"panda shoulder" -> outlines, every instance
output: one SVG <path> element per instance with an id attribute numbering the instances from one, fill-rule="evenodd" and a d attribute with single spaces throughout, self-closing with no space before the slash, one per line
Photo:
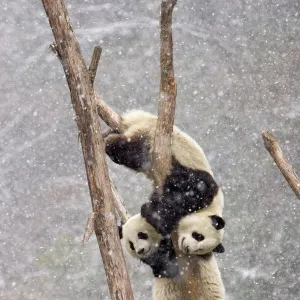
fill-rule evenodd
<path id="1" fill-rule="evenodd" d="M 178 162 L 182 165 L 189 168 L 196 170 L 200 170 L 205 171 L 213 175 L 213 173 L 210 166 L 206 156 L 203 150 L 195 140 L 191 137 L 176 127 L 174 127 L 172 138 L 172 153 Z"/>
<path id="2" fill-rule="evenodd" d="M 143 124 L 151 123 L 156 122 L 157 117 L 152 114 L 151 113 L 139 110 L 131 110 L 123 114 L 122 119 L 123 122 L 128 125 L 131 126 L 138 123 Z"/>
<path id="3" fill-rule="evenodd" d="M 122 116 L 122 122 L 126 129 L 126 134 L 131 137 L 134 138 L 136 135 L 138 138 L 142 136 L 147 137 L 148 140 L 149 138 L 149 143 L 151 147 L 150 151 L 152 150 L 152 146 L 154 142 L 155 131 L 156 125 L 157 117 L 147 112 L 138 110 L 134 110 L 128 112 Z"/>

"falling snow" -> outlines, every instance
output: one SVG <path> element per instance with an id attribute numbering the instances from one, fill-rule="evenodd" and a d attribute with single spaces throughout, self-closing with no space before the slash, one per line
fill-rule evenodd
<path id="1" fill-rule="evenodd" d="M 274 165 L 264 147 L 260 134 L 263 129 L 271 130 L 280 140 L 284 152 L 300 173 L 300 88 L 300 57 L 299 2 L 295 0 L 223 1 L 199 1 L 185 0 L 178 2 L 174 15 L 174 55 L 178 94 L 176 112 L 176 124 L 199 142 L 207 155 L 215 175 L 225 194 L 224 216 L 227 222 L 224 239 L 225 253 L 217 256 L 229 300 L 283 299 L 300 299 L 300 242 L 300 203 Z M 41 3 L 37 0 L 3 0 L 1 13 L 0 80 L 0 210 L 1 214 L 0 243 L 0 299 L 73 299 L 110 299 L 96 239 L 94 235 L 83 249 L 81 243 L 87 218 L 91 211 L 90 199 L 74 115 L 67 85 L 60 62 L 48 48 L 54 40 Z M 90 61 L 94 46 L 101 44 L 103 51 L 95 86 L 106 102 L 119 112 L 129 109 L 142 109 L 156 114 L 159 85 L 159 40 L 158 21 L 160 1 L 141 1 L 118 0 L 114 1 L 73 0 L 67 2 L 72 23 L 86 61 Z M 146 202 L 151 190 L 150 183 L 143 177 L 109 162 L 111 174 L 131 213 L 137 213 L 141 204 Z M 152 280 L 150 268 L 126 256 L 136 300 L 151 299 Z"/>

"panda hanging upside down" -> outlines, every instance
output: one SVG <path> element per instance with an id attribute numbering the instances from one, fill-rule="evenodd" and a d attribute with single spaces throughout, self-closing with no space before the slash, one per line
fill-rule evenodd
<path id="1" fill-rule="evenodd" d="M 224 299 L 224 289 L 216 261 L 211 251 L 224 252 L 224 248 L 221 244 L 225 223 L 222 218 L 223 206 L 223 195 L 221 190 L 213 179 L 213 174 L 203 151 L 194 140 L 174 126 L 171 145 L 172 165 L 163 184 L 162 194 L 158 194 L 155 188 L 148 203 L 144 204 L 141 209 L 141 215 L 137 215 L 129 219 L 123 227 L 123 233 L 127 251 L 134 257 L 138 258 L 152 268 L 155 277 L 154 300 L 178 300 L 189 299 L 189 292 L 183 282 L 190 284 L 189 290 L 195 290 L 195 294 L 201 296 L 206 300 L 219 300 Z M 122 132 L 109 132 L 105 139 L 106 145 L 106 152 L 115 163 L 121 164 L 138 172 L 143 172 L 150 179 L 154 179 L 152 168 L 152 157 L 157 117 L 143 111 L 132 111 L 122 116 L 122 128 L 126 129 Z M 178 241 L 174 250 L 172 240 Z M 182 253 L 176 257 L 178 250 Z"/>
<path id="2" fill-rule="evenodd" d="M 200 146 L 190 137 L 174 126 L 171 146 L 172 164 L 167 176 L 163 184 L 162 192 L 159 195 L 155 187 L 149 202 L 144 204 L 141 208 L 141 215 L 160 233 L 164 236 L 171 234 L 181 218 L 193 212 L 203 209 L 209 210 L 212 215 L 222 216 L 224 202 L 222 192 L 213 178 L 213 174 L 205 155 Z M 153 115 L 149 113 L 141 111 L 131 111 L 123 116 L 121 120 L 122 126 L 125 130 L 121 133 L 112 132 L 105 139 L 105 150 L 108 155 L 115 163 L 123 165 L 137 172 L 142 172 L 151 179 L 154 179 L 152 167 L 152 157 L 157 118 Z"/>

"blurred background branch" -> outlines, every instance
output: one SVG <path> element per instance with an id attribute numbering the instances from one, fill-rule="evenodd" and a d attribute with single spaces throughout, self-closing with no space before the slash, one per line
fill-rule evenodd
<path id="1" fill-rule="evenodd" d="M 263 130 L 262 135 L 264 142 L 265 147 L 273 159 L 275 163 L 290 186 L 298 198 L 300 199 L 300 181 L 292 166 L 291 166 L 286 158 L 283 154 L 279 144 L 276 139 L 274 135 L 270 132 L 268 131 L 264 131 Z"/>

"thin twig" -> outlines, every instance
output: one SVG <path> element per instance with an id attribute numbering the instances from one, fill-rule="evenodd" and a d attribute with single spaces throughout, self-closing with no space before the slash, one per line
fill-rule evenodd
<path id="1" fill-rule="evenodd" d="M 92 86 L 94 83 L 94 82 L 96 75 L 102 51 L 102 48 L 100 46 L 96 46 L 94 49 L 93 55 L 91 61 L 89 68 L 90 75 Z"/>
<path id="2" fill-rule="evenodd" d="M 277 166 L 288 183 L 298 198 L 300 199 L 300 181 L 298 177 L 286 158 L 283 154 L 278 142 L 272 133 L 268 131 L 264 131 L 263 130 L 262 135 L 264 142 L 265 147 L 269 153 L 272 157 Z"/>
<path id="3" fill-rule="evenodd" d="M 117 212 L 121 220 L 121 224 L 125 224 L 130 217 L 130 215 L 127 210 L 123 199 L 119 194 L 117 191 L 115 186 L 111 178 L 112 177 L 109 177 L 113 195 L 114 205 Z M 97 209 L 94 204 L 94 210 L 90 215 L 87 222 L 82 242 L 84 246 L 89 240 L 94 231 L 95 220 L 99 213 L 99 209 Z M 97 206 L 98 208 L 98 203 Z"/>
<path id="4" fill-rule="evenodd" d="M 90 74 L 84 61 L 80 48 L 73 31 L 65 4 L 63 0 L 42 0 L 56 43 L 57 51 L 63 66 L 69 87 L 71 96 L 71 101 L 76 114 L 76 120 L 79 131 L 91 198 L 93 210 L 97 215 L 90 215 L 88 227 L 94 225 L 95 232 L 100 250 L 105 270 L 111 297 L 114 300 L 124 299 L 133 300 L 133 295 L 127 271 L 119 237 L 119 233 L 117 229 L 116 218 L 113 205 L 113 195 L 108 173 L 108 169 L 105 157 L 103 137 L 98 133 L 101 132 L 95 101 L 94 103 L 95 95 L 90 78 Z M 90 234 L 90 229 L 86 232 Z M 110 253 L 114 253 L 113 257 Z"/>
<path id="5" fill-rule="evenodd" d="M 88 219 L 85 230 L 82 242 L 83 245 L 85 245 L 89 240 L 94 231 L 95 221 L 95 220 L 97 216 L 97 212 L 93 211 L 88 218 Z"/>
<path id="6" fill-rule="evenodd" d="M 160 93 L 158 111 L 158 117 L 155 136 L 155 144 L 153 154 L 153 165 L 154 177 L 158 186 L 160 185 L 167 174 L 167 170 L 170 170 L 171 160 L 171 137 L 173 129 L 176 100 L 176 84 L 174 75 L 173 58 L 172 26 L 172 15 L 173 9 L 177 2 L 176 0 L 162 0 L 161 7 L 161 14 L 160 25 L 161 29 L 160 36 L 160 58 L 161 70 Z"/>
<path id="7" fill-rule="evenodd" d="M 126 222 L 130 217 L 130 215 L 127 210 L 123 199 L 119 194 L 116 189 L 111 179 L 110 178 L 112 189 L 112 190 L 114 197 L 114 204 L 117 212 L 121 220 L 122 224 L 126 223 Z"/>

